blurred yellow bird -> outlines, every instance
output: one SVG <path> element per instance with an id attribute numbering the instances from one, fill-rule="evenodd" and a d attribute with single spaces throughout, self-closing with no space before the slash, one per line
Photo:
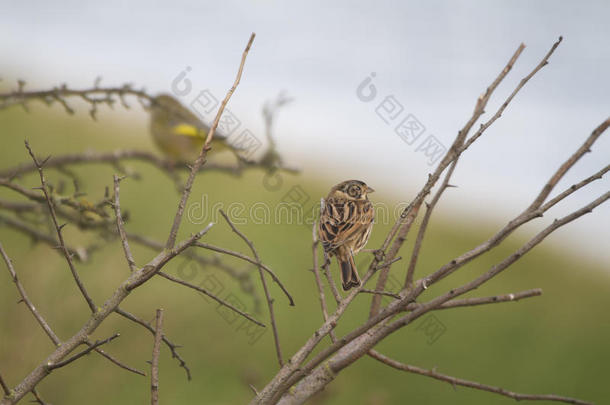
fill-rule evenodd
<path id="1" fill-rule="evenodd" d="M 175 161 L 191 163 L 196 160 L 206 140 L 210 128 L 176 99 L 172 95 L 163 94 L 156 97 L 151 104 L 150 119 L 150 130 L 154 140 L 164 155 Z M 234 153 L 238 160 L 242 160 L 237 150 L 229 145 L 225 136 L 221 134 L 217 130 L 210 145 L 215 152 L 229 150 Z"/>

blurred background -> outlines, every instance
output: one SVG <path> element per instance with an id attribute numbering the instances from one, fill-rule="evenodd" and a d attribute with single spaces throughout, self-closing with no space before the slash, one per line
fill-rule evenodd
<path id="1" fill-rule="evenodd" d="M 495 78 L 522 41 L 528 46 L 492 98 L 483 119 L 488 119 L 521 80 L 538 63 L 561 34 L 565 38 L 548 63 L 522 90 L 500 118 L 465 154 L 441 203 L 425 240 L 417 275 L 422 276 L 481 242 L 525 208 L 556 169 L 609 114 L 608 1 L 564 3 L 550 1 L 309 2 L 248 1 L 244 2 L 102 2 L 12 3 L 0 16 L 0 92 L 16 90 L 18 78 L 27 81 L 25 90 L 48 89 L 63 83 L 75 88 L 91 87 L 99 75 L 102 87 L 132 83 L 152 94 L 168 92 L 181 73 L 191 82 L 192 91 L 179 97 L 186 106 L 203 90 L 221 100 L 232 83 L 244 47 L 251 32 L 257 33 L 241 82 L 227 109 L 237 123 L 235 134 L 247 129 L 263 144 L 252 157 L 260 157 L 266 147 L 262 106 L 283 91 L 294 100 L 279 111 L 272 129 L 284 163 L 300 169 L 300 174 L 281 172 L 271 186 L 265 170 L 250 170 L 241 176 L 211 172 L 200 174 L 190 201 L 190 216 L 181 229 L 181 237 L 199 229 L 215 217 L 211 207 L 265 203 L 272 207 L 299 192 L 305 207 L 313 207 L 332 185 L 348 178 L 362 179 L 378 191 L 370 198 L 388 208 L 391 217 L 377 223 L 368 247 L 379 247 L 399 208 L 412 199 L 439 161 L 423 146 L 432 141 L 439 151 L 447 147 L 472 113 L 476 99 Z M 610 303 L 610 207 L 609 203 L 558 231 L 506 272 L 475 292 L 480 296 L 542 287 L 544 295 L 523 302 L 440 312 L 435 315 L 444 332 L 432 341 L 417 324 L 386 339 L 379 350 L 404 362 L 520 392 L 569 395 L 601 403 L 610 396 L 604 373 L 609 360 L 610 320 L 605 310 Z M 155 279 L 128 298 L 122 307 L 149 321 L 157 307 L 165 307 L 165 333 L 177 343 L 194 376 L 190 382 L 164 347 L 161 362 L 161 403 L 245 404 L 252 396 L 249 384 L 261 389 L 277 370 L 271 331 L 251 335 L 214 303 L 162 279 Z M 19 107 L 0 110 L 0 171 L 29 160 L 22 140 L 28 139 L 39 156 L 133 148 L 158 153 L 148 131 L 148 115 L 133 98 L 130 109 L 100 107 L 97 122 L 88 117 L 87 106 L 74 102 L 76 113 L 71 117 L 60 107 L 31 102 L 29 114 Z M 290 308 L 278 288 L 272 287 L 285 356 L 299 348 L 322 319 L 311 269 L 311 227 L 277 220 L 259 224 L 245 216 L 243 229 L 294 295 L 297 306 Z M 442 403 L 513 403 L 509 399 L 395 371 L 367 357 L 342 373 L 313 403 L 349 404 Z M 88 317 L 62 257 L 47 245 L 36 243 L 0 222 L 0 240 L 14 262 L 27 292 L 62 339 L 71 336 Z M 43 380 L 39 390 L 49 403 L 133 404 L 148 401 L 149 380 L 119 369 L 93 354 Z M 51 344 L 22 304 L 6 270 L 0 271 L 0 373 L 13 387 L 53 349 Z M 130 162 L 125 165 L 140 174 L 121 183 L 122 210 L 129 211 L 128 231 L 159 240 L 166 239 L 179 196 L 171 179 L 146 163 Z M 429 296 L 481 274 L 550 222 L 582 206 L 609 189 L 607 177 L 588 186 L 516 234 L 489 255 L 474 262 L 431 291 Z M 179 259 L 169 265 L 167 271 L 197 284 L 215 282 L 222 296 L 234 299 L 264 322 L 268 321 L 256 277 L 254 296 L 223 271 Z M 119 242 L 109 241 L 77 267 L 97 303 L 104 301 L 128 273 Z M 106 348 L 135 367 L 148 371 L 152 339 L 148 332 L 114 316 L 97 331 L 99 339 L 120 330 L 122 336 Z M 604 135 L 558 185 L 557 192 L 606 166 L 610 156 L 610 137 Z M 91 202 L 100 200 L 117 169 L 104 165 L 71 166 Z M 205 240 L 247 253 L 247 247 L 219 220 Z M 362 296 L 343 319 L 338 332 L 343 334 L 365 319 L 371 298 Z M 97 234 L 67 227 L 66 240 L 74 246 L 97 242 Z M 403 122 L 416 122 L 421 130 L 405 141 L 394 129 Z M 135 245 L 134 253 L 140 266 L 156 254 L 152 250 Z M 0 188 L 0 198 L 22 201 L 16 193 Z M 406 263 L 393 267 L 394 277 L 402 283 Z M 49 181 L 57 185 L 66 173 L 48 171 Z M 255 269 L 227 259 L 231 265 L 250 274 Z M 19 181 L 36 187 L 37 177 L 28 175 Z M 413 236 L 400 254 L 408 255 Z"/>

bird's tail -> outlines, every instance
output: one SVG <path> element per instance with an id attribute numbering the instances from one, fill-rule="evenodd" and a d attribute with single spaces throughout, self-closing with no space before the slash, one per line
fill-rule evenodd
<path id="1" fill-rule="evenodd" d="M 341 269 L 342 286 L 344 291 L 347 291 L 354 287 L 357 287 L 361 285 L 361 281 L 358 274 L 356 266 L 354 262 L 353 255 L 349 252 L 345 255 L 341 255 L 345 257 L 338 256 L 338 259 Z"/>

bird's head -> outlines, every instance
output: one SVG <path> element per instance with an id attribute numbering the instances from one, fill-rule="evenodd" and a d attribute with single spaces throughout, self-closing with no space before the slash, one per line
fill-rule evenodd
<path id="1" fill-rule="evenodd" d="M 350 200 L 368 200 L 368 193 L 374 192 L 374 189 L 368 186 L 363 182 L 359 180 L 347 180 L 336 185 L 332 188 L 327 198 L 334 198 Z"/>

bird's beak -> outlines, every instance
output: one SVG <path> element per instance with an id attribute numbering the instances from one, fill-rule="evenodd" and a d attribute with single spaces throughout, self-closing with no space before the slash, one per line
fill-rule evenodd
<path id="1" fill-rule="evenodd" d="M 373 193 L 375 190 L 372 188 L 368 186 L 367 187 L 367 193 Z"/>

